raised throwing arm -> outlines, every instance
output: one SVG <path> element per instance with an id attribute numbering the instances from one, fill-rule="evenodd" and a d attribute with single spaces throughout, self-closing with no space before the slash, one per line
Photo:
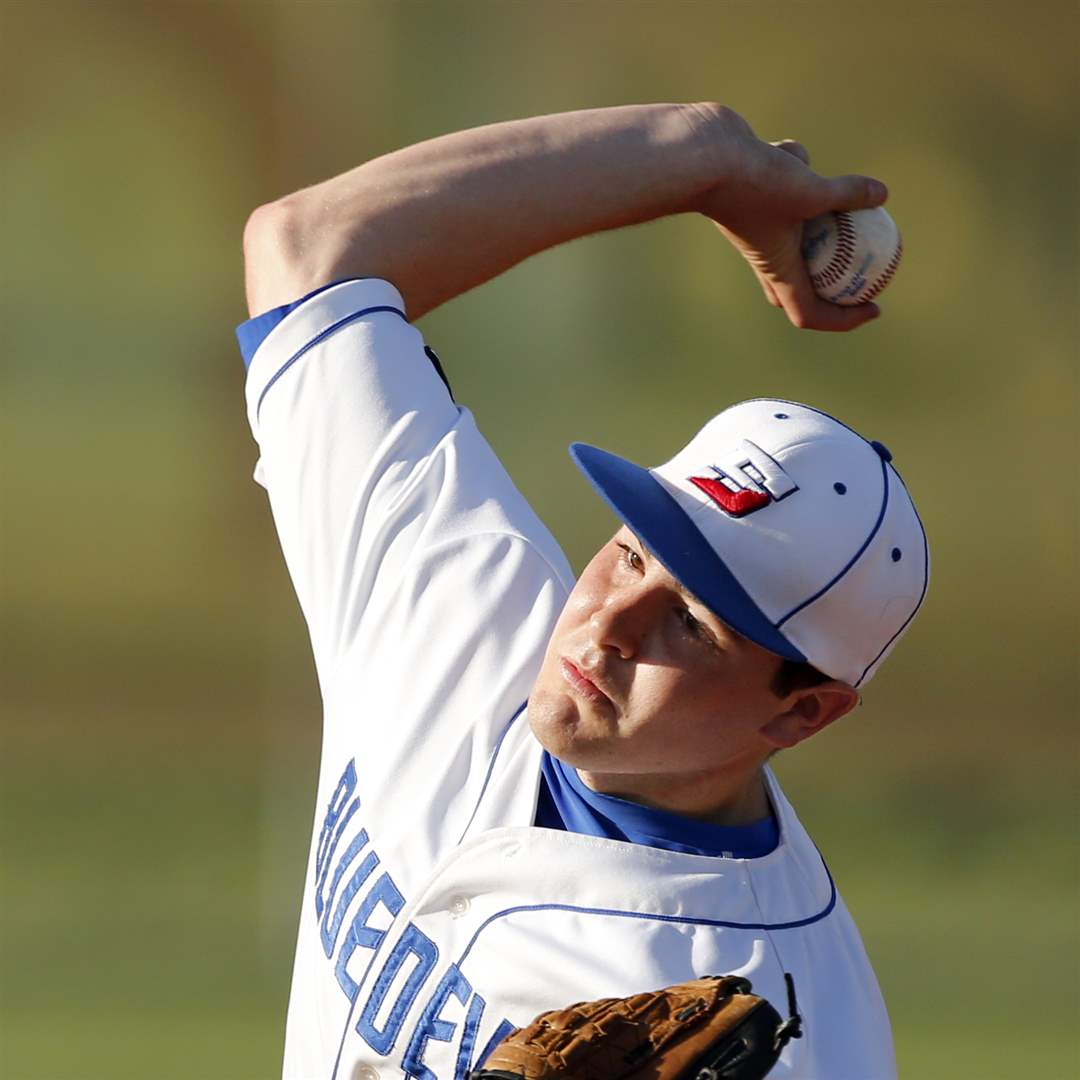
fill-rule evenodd
<path id="1" fill-rule="evenodd" d="M 758 139 L 738 113 L 714 103 L 631 105 L 578 111 L 493 124 L 435 138 L 374 159 L 339 176 L 260 207 L 250 216 L 244 234 L 247 298 L 252 315 L 292 301 L 325 283 L 348 276 L 377 276 L 391 281 L 403 295 L 411 320 L 494 277 L 532 255 L 573 238 L 689 211 L 709 216 L 751 264 L 767 296 L 797 327 L 849 331 L 877 314 L 876 307 L 840 308 L 815 297 L 799 253 L 800 222 L 828 209 L 851 209 L 880 204 L 887 194 L 882 184 L 861 175 L 824 179 L 809 169 L 805 151 L 796 143 L 771 144 Z"/>

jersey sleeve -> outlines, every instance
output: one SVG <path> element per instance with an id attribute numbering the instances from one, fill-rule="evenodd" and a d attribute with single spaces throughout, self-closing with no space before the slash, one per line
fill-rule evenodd
<path id="1" fill-rule="evenodd" d="M 465 407 L 458 406 L 420 331 L 407 321 L 403 300 L 394 285 L 378 278 L 334 283 L 290 307 L 255 348 L 248 368 L 246 395 L 249 422 L 260 451 L 254 478 L 266 488 L 284 556 L 309 630 L 324 699 L 344 656 L 373 673 L 394 671 L 405 695 L 447 681 L 446 667 L 465 662 L 449 645 L 459 639 L 494 672 L 511 660 L 528 665 L 535 648 L 523 649 L 521 633 L 544 639 L 574 579 L 560 549 L 516 489 Z"/>

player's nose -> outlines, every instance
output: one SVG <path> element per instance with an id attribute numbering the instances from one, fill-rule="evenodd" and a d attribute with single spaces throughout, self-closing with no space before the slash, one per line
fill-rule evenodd
<path id="1" fill-rule="evenodd" d="M 590 616 L 590 629 L 592 644 L 599 648 L 615 650 L 622 659 L 628 659 L 639 653 L 643 642 L 648 632 L 657 602 L 652 590 L 643 588 L 622 590 L 607 595 Z"/>

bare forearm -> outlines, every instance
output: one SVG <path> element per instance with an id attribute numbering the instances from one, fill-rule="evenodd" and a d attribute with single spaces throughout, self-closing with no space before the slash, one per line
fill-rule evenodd
<path id="1" fill-rule="evenodd" d="M 343 276 L 380 276 L 394 283 L 404 296 L 411 319 L 496 276 L 531 255 L 573 238 L 689 210 L 692 202 L 718 183 L 719 158 L 705 135 L 715 107 L 656 104 L 593 109 L 495 124 L 439 137 L 381 157 L 256 211 L 248 227 L 248 299 L 253 313 L 293 300 L 309 289 Z"/>

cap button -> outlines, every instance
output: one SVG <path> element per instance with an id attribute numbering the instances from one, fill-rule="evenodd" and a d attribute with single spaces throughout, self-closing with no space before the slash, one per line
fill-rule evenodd
<path id="1" fill-rule="evenodd" d="M 870 444 L 880 457 L 886 462 L 890 462 L 892 459 L 892 455 L 888 448 L 882 443 L 876 440 L 871 440 Z"/>

